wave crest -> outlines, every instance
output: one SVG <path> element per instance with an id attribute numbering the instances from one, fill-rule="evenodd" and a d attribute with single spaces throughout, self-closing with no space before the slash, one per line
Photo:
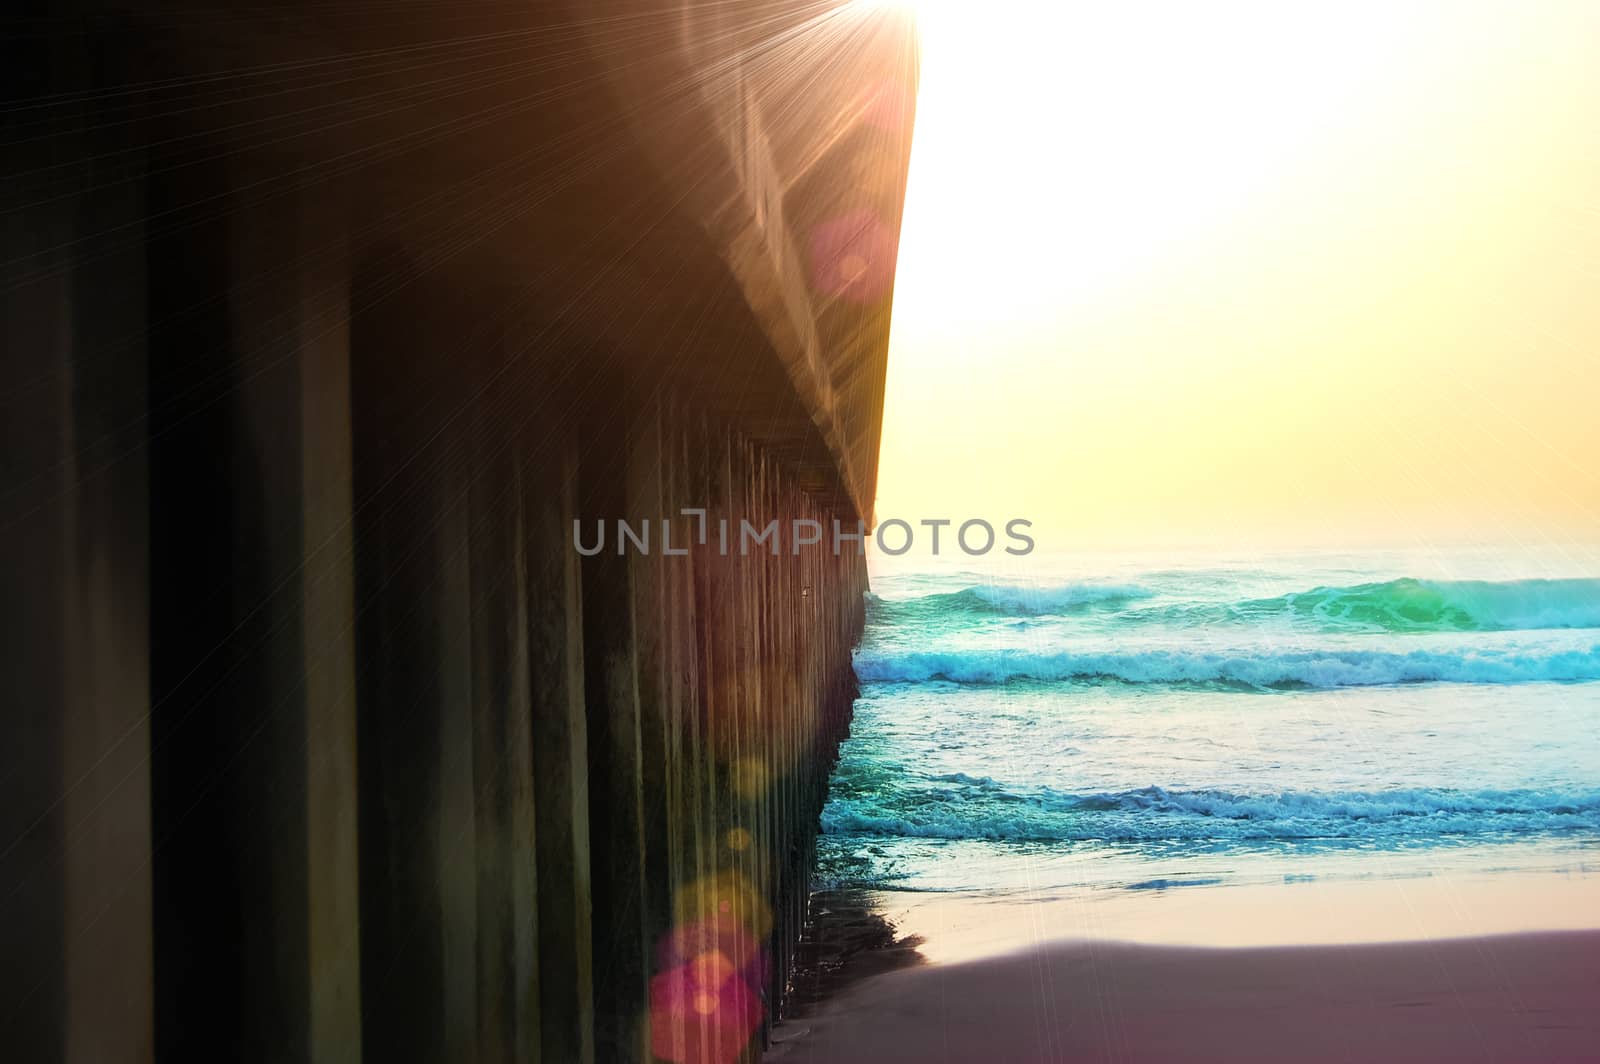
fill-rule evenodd
<path id="1" fill-rule="evenodd" d="M 911 598 L 890 599 L 869 593 L 867 601 L 870 607 L 883 614 L 901 616 L 954 611 L 1007 616 L 1042 616 L 1068 614 L 1104 608 L 1116 608 L 1131 602 L 1152 597 L 1155 592 L 1139 586 L 1076 583 L 1048 586 L 1002 585 L 976 585 L 956 591 L 934 593 Z"/>
<path id="2" fill-rule="evenodd" d="M 1385 838 L 1492 832 L 1592 831 L 1600 822 L 1600 790 L 1464 790 L 1413 788 L 1378 792 L 1282 793 L 1243 794 L 1220 790 L 1170 790 L 1154 786 L 1118 792 L 1078 795 L 1043 792 L 997 805 L 982 794 L 985 785 L 961 795 L 943 790 L 901 792 L 892 803 L 834 799 L 823 812 L 823 831 L 832 834 L 1025 841 L 1110 841 Z"/>
<path id="3" fill-rule="evenodd" d="M 1600 579 L 1537 579 L 1502 582 L 1474 581 L 1429 581 L 1405 578 L 1386 582 L 1340 587 L 1322 587 L 1278 597 L 1242 602 L 1235 609 L 1243 620 L 1282 615 L 1310 620 L 1332 629 L 1362 628 L 1383 631 L 1502 631 L 1600 627 Z"/>
<path id="4" fill-rule="evenodd" d="M 909 616 L 957 611 L 980 615 L 1053 616 L 1083 613 L 1111 614 L 1131 625 L 1169 624 L 1187 627 L 1215 624 L 1261 624 L 1281 619 L 1332 631 L 1431 632 L 1600 628 L 1600 579 L 1534 579 L 1510 581 L 1432 581 L 1409 578 L 1344 586 L 1324 586 L 1277 596 L 1225 602 L 1182 602 L 1152 606 L 1139 604 L 1158 595 L 1156 589 L 1136 584 L 1070 583 L 1050 586 L 982 585 L 906 599 L 869 598 L 870 605 L 888 615 Z"/>
<path id="5" fill-rule="evenodd" d="M 1277 649 L 1222 651 L 1160 648 L 1135 651 L 1079 651 L 1039 652 L 1017 649 L 942 652 L 936 651 L 857 655 L 854 667 L 860 680 L 871 682 L 917 682 L 943 680 L 966 684 L 999 684 L 1014 680 L 1108 680 L 1126 683 L 1195 683 L 1267 688 L 1298 687 L 1329 688 L 1431 682 L 1510 684 L 1543 681 L 1574 682 L 1600 679 L 1600 643 L 1589 647 L 1548 650 L 1497 648 L 1390 650 L 1347 648 Z"/>

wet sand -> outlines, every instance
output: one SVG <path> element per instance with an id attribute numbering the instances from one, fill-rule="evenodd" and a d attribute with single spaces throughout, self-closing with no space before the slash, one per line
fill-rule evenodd
<path id="1" fill-rule="evenodd" d="M 1194 887 L 1142 896 L 1018 898 L 878 895 L 879 906 L 894 913 L 899 932 L 925 937 L 916 966 L 902 958 L 863 978 L 839 980 L 839 990 L 804 1015 L 777 1026 L 767 1059 L 792 1064 L 897 1061 L 1600 1061 L 1600 933 L 1599 892 L 1593 877 L 1489 877 L 1480 880 L 1254 887 Z"/>

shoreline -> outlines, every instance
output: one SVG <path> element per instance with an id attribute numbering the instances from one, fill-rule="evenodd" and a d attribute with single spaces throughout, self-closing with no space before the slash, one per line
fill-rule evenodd
<path id="1" fill-rule="evenodd" d="M 793 1063 L 866 1061 L 1445 1060 L 1600 1061 L 1600 883 L 1591 875 L 1486 873 L 1401 880 L 1202 886 L 1149 891 L 917 895 L 862 891 L 880 927 L 894 928 L 890 940 L 846 954 L 823 994 L 775 1028 L 766 1059 Z M 818 937 L 843 936 L 819 924 Z"/>

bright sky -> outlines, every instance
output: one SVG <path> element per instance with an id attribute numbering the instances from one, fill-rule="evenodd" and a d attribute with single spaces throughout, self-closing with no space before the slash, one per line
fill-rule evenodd
<path id="1" fill-rule="evenodd" d="M 921 0 L 922 82 L 897 282 L 878 517 L 1031 518 L 1043 549 L 1122 545 L 1291 545 L 1595 538 L 1600 528 L 1600 4 L 1589 2 L 1076 5 L 1045 0 Z"/>

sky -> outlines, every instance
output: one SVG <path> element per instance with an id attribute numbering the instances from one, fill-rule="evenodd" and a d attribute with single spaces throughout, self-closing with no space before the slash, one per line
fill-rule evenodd
<path id="1" fill-rule="evenodd" d="M 1600 62 L 1600 4 L 1554 0 L 1532 3 L 1074 5 L 1013 0 L 921 0 L 922 76 L 896 286 L 877 517 L 1029 518 L 1044 549 L 1235 544 L 1257 547 L 1600 540 Z"/>

